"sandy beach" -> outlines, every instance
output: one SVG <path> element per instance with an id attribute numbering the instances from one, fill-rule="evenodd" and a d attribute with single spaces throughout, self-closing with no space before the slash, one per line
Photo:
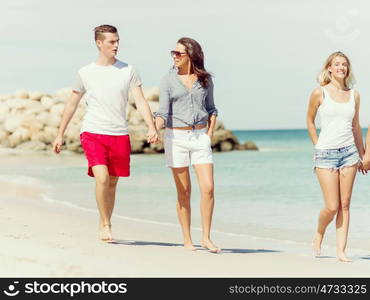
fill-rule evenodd
<path id="1" fill-rule="evenodd" d="M 182 246 L 179 226 L 170 224 L 113 216 L 113 232 L 116 244 L 105 244 L 97 239 L 97 210 L 91 209 L 84 210 L 68 205 L 43 199 L 41 188 L 1 178 L 0 183 L 0 270 L 0 277 L 370 277 L 370 251 L 349 251 L 355 258 L 353 263 L 339 263 L 334 256 L 335 250 L 327 247 L 322 258 L 313 258 L 309 245 L 256 237 L 215 232 L 212 237 L 223 250 L 221 254 L 211 254 L 199 246 L 201 234 L 199 230 L 193 230 L 194 241 L 199 250 L 194 252 L 187 251 Z M 9 150 L 1 152 L 0 165 L 8 167 L 21 165 L 31 161 L 35 164 L 41 164 L 52 167 L 61 163 L 68 165 L 85 165 L 84 156 L 65 153 L 58 157 L 50 154 L 18 153 Z"/>

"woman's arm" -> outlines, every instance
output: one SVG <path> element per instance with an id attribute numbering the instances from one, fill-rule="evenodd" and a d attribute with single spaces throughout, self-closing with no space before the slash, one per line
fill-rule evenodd
<path id="1" fill-rule="evenodd" d="M 217 116 L 215 115 L 210 115 L 208 118 L 208 129 L 207 134 L 212 138 L 214 130 L 216 124 L 216 120 Z"/>
<path id="2" fill-rule="evenodd" d="M 322 101 L 322 89 L 319 87 L 314 89 L 310 96 L 306 120 L 308 132 L 310 137 L 313 144 L 316 145 L 318 138 L 315 124 L 315 120 L 317 112 L 318 109 Z"/>
<path id="3" fill-rule="evenodd" d="M 355 115 L 353 119 L 352 125 L 355 142 L 357 148 L 360 156 L 361 161 L 362 160 L 365 153 L 365 151 L 363 143 L 362 133 L 359 120 L 360 95 L 359 94 L 356 90 L 355 93 Z"/>
<path id="4" fill-rule="evenodd" d="M 216 123 L 216 119 L 218 114 L 217 108 L 215 107 L 214 100 L 214 87 L 212 79 L 210 77 L 210 80 L 207 95 L 205 100 L 206 110 L 207 111 L 209 115 L 208 120 L 208 130 L 207 134 L 211 137 L 212 137 L 214 129 Z"/>
<path id="5" fill-rule="evenodd" d="M 157 129 L 158 130 L 162 128 L 166 125 L 168 117 L 170 106 L 170 98 L 168 88 L 168 84 L 166 78 L 161 79 L 160 87 L 159 102 L 159 106 L 158 111 L 154 113 L 155 119 L 155 125 Z"/>

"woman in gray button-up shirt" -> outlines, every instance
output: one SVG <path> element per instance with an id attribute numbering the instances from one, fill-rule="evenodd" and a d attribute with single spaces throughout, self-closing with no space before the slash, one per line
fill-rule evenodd
<path id="1" fill-rule="evenodd" d="M 214 187 L 213 164 L 211 141 L 216 120 L 217 110 L 214 104 L 213 91 L 213 83 L 210 74 L 204 69 L 204 58 L 202 49 L 198 42 L 190 38 L 181 38 L 177 43 L 175 50 L 170 51 L 174 61 L 174 65 L 161 81 L 159 107 L 155 115 L 157 128 L 166 127 L 164 144 L 167 166 L 171 167 L 177 190 L 177 211 L 180 223 L 182 227 L 185 248 L 192 250 L 197 250 L 193 245 L 190 230 L 191 216 L 190 201 L 191 185 L 189 171 L 189 165 L 193 166 L 198 179 L 201 193 L 201 208 L 203 235 L 201 246 L 212 252 L 220 253 L 220 249 L 210 240 L 210 233 L 214 204 Z"/>

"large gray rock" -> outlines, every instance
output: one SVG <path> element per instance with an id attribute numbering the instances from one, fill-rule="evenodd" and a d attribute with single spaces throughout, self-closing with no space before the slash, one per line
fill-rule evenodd
<path id="1" fill-rule="evenodd" d="M 77 141 L 71 142 L 67 141 L 65 146 L 64 147 L 68 150 L 73 152 L 82 153 L 83 153 L 83 150 L 81 145 L 79 141 Z"/>
<path id="2" fill-rule="evenodd" d="M 71 94 L 71 89 L 66 88 L 58 91 L 53 95 L 36 92 L 29 92 L 21 90 L 13 94 L 4 94 L 0 95 L 0 145 L 4 147 L 10 147 L 37 151 L 42 150 L 50 150 L 53 142 L 57 134 L 65 104 Z M 163 140 L 163 134 L 164 130 L 160 130 L 161 142 L 157 144 L 149 144 L 147 141 L 147 127 L 140 113 L 137 111 L 134 99 L 129 95 L 126 117 L 128 121 L 132 152 L 135 153 L 159 153 L 164 151 Z M 250 150 L 258 150 L 257 146 L 252 142 L 248 142 L 241 145 L 237 139 L 230 130 L 227 130 L 222 122 L 218 120 L 215 126 L 215 131 L 211 143 L 213 151 Z M 81 123 L 83 119 L 86 108 L 85 100 L 82 99 L 65 133 L 65 144 L 62 148 L 81 153 L 82 149 L 79 138 Z M 157 111 L 159 106 L 159 91 L 158 87 L 147 89 L 144 88 L 144 95 L 153 113 Z"/>
<path id="3" fill-rule="evenodd" d="M 32 100 L 34 100 L 38 101 L 42 98 L 43 94 L 37 91 L 31 91 L 33 92 L 29 92 L 29 98 Z"/>
<path id="4" fill-rule="evenodd" d="M 45 143 L 38 141 L 29 141 L 20 144 L 15 148 L 23 150 L 28 150 L 37 151 L 46 150 L 47 147 Z"/>
<path id="5" fill-rule="evenodd" d="M 224 152 L 233 150 L 234 146 L 230 141 L 226 140 L 227 141 L 222 141 L 220 144 L 220 151 Z"/>
<path id="6" fill-rule="evenodd" d="M 23 90 L 18 90 L 20 91 L 16 91 L 14 95 L 16 98 L 20 98 L 25 99 L 29 98 L 29 94 L 28 92 Z"/>
<path id="7" fill-rule="evenodd" d="M 131 145 L 131 149 L 132 153 L 142 153 L 144 150 L 145 146 L 148 146 L 146 133 L 147 135 L 147 129 L 145 125 L 144 124 L 138 125 L 136 123 L 131 126 L 129 126 L 129 132 Z"/>
<path id="8" fill-rule="evenodd" d="M 252 141 L 248 141 L 244 143 L 237 146 L 236 149 L 237 150 L 259 150 L 255 143 Z"/>

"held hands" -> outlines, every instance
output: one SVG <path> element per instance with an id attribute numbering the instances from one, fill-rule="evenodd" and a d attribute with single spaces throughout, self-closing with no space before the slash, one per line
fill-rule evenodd
<path id="1" fill-rule="evenodd" d="M 367 174 L 370 168 L 370 155 L 368 155 L 365 151 L 365 153 L 362 158 L 361 161 L 358 166 L 358 171 L 362 173 L 363 174 Z"/>
<path id="2" fill-rule="evenodd" d="M 61 150 L 61 146 L 63 145 L 64 141 L 62 136 L 57 136 L 53 144 L 52 149 L 56 154 L 59 154 Z"/>
<path id="3" fill-rule="evenodd" d="M 147 133 L 147 141 L 148 143 L 152 143 L 156 144 L 160 141 L 158 133 L 156 129 L 154 128 L 150 129 L 149 129 Z"/>
<path id="4" fill-rule="evenodd" d="M 361 174 L 366 175 L 368 170 L 368 169 L 365 168 L 363 162 L 359 162 L 358 165 L 357 169 L 359 173 L 363 173 Z"/>
<path id="5" fill-rule="evenodd" d="M 370 160 L 365 161 L 365 159 L 362 163 L 362 165 L 365 170 L 369 170 L 370 168 Z"/>
<path id="6" fill-rule="evenodd" d="M 363 158 L 362 162 L 361 163 L 362 168 L 367 171 L 370 169 L 370 157 L 369 157 L 365 155 Z"/>

